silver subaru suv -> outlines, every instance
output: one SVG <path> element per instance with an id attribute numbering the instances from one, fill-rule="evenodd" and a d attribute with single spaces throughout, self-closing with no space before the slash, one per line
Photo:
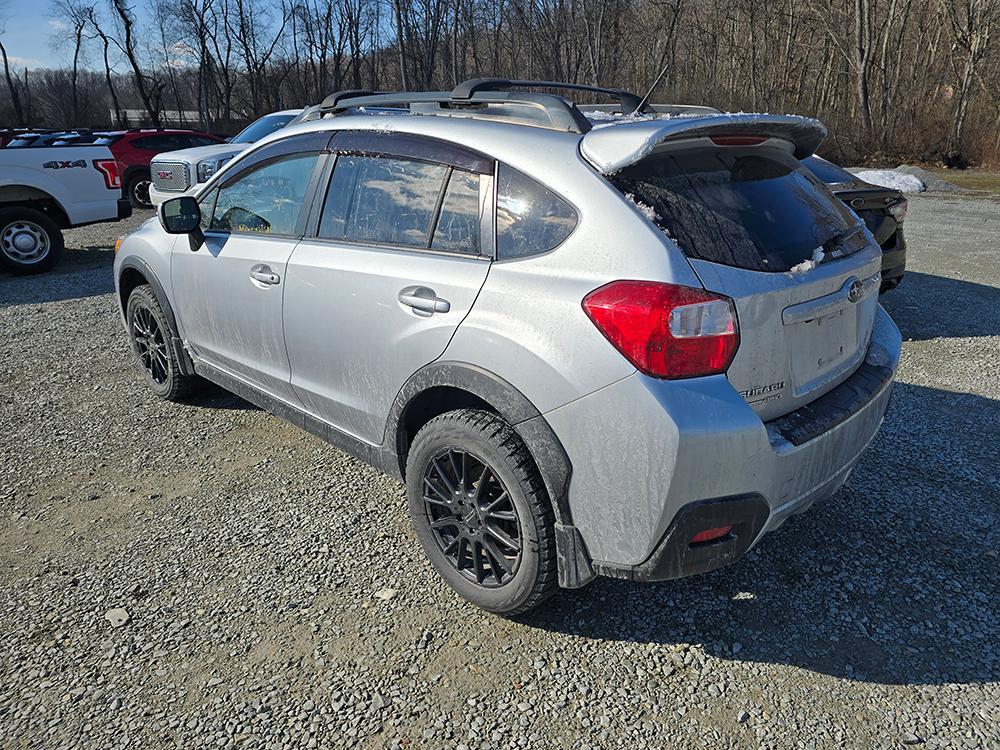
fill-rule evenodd
<path id="1" fill-rule="evenodd" d="M 801 164 L 826 136 L 820 122 L 794 116 L 700 113 L 664 114 L 628 92 L 588 89 L 617 98 L 628 116 L 584 112 L 565 97 L 536 91 L 564 85 L 484 79 L 466 82 L 450 92 L 385 93 L 338 92 L 322 103 L 323 118 L 280 130 L 238 156 L 193 195 L 167 200 L 153 219 L 124 239 L 113 266 L 123 319 L 145 383 L 162 399 L 183 399 L 201 379 L 210 380 L 405 482 L 409 515 L 429 561 L 455 591 L 486 610 L 510 615 L 528 611 L 560 587 L 581 588 L 597 574 L 651 582 L 712 570 L 737 560 L 769 531 L 840 489 L 883 420 L 900 354 L 900 333 L 878 302 L 880 249 L 862 223 Z"/>

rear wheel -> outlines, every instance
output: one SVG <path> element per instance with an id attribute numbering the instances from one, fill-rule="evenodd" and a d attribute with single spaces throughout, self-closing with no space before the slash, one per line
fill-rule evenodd
<path id="1" fill-rule="evenodd" d="M 552 510 L 533 459 L 517 433 L 497 415 L 479 410 L 452 411 L 429 421 L 416 435 L 408 456 L 406 481 L 410 514 L 419 539 L 432 564 L 449 585 L 465 599 L 489 611 L 507 615 L 521 614 L 537 606 L 556 590 L 556 560 Z"/>
<path id="2" fill-rule="evenodd" d="M 152 205 L 149 192 L 151 184 L 151 176 L 147 173 L 140 173 L 129 178 L 126 183 L 126 193 L 132 205 L 137 208 L 150 208 Z"/>
<path id="3" fill-rule="evenodd" d="M 171 341 L 173 334 L 170 324 L 150 286 L 141 284 L 130 293 L 126 309 L 126 319 L 136 361 L 150 389 L 158 396 L 166 400 L 175 401 L 181 400 L 190 394 L 198 382 L 197 376 L 185 375 L 181 371 L 178 359 Z"/>
<path id="4" fill-rule="evenodd" d="M 65 248 L 62 233 L 54 221 L 44 213 L 27 207 L 15 206 L 0 209 L 0 266 L 15 274 L 32 274 L 49 270 L 60 258 Z"/>

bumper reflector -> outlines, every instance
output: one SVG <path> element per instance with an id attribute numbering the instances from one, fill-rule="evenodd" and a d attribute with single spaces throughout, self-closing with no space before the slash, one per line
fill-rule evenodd
<path id="1" fill-rule="evenodd" d="M 718 540 L 727 536 L 731 533 L 733 527 L 731 524 L 724 526 L 708 529 L 695 534 L 691 539 L 689 543 L 691 545 L 701 544 Z"/>

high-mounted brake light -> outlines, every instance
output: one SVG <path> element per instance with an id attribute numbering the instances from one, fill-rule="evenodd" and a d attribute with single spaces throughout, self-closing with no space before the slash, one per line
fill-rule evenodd
<path id="1" fill-rule="evenodd" d="M 101 172 L 104 178 L 107 189 L 121 189 L 121 179 L 117 162 L 113 159 L 107 160 L 94 160 L 93 164 L 96 169 Z"/>
<path id="2" fill-rule="evenodd" d="M 738 326 L 734 307 L 731 299 L 700 289 L 657 282 L 623 280 L 612 282 L 593 291 L 585 297 L 582 304 L 586 313 L 601 332 L 629 362 L 646 374 L 659 378 L 672 379 L 695 377 L 726 372 L 739 346 Z"/>
<path id="3" fill-rule="evenodd" d="M 720 135 L 711 137 L 712 142 L 716 145 L 723 146 L 748 146 L 759 145 L 769 139 L 765 136 L 749 135 Z"/>

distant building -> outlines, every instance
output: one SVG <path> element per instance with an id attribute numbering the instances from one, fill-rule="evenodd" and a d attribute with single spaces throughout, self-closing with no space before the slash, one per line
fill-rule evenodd
<path id="1" fill-rule="evenodd" d="M 161 126 L 192 127 L 198 127 L 201 122 L 200 112 L 189 110 L 161 110 L 160 115 Z M 125 109 L 120 112 L 125 118 L 127 127 L 147 127 L 152 125 L 152 121 L 146 109 Z M 109 119 L 112 126 L 118 127 L 119 119 L 113 107 L 109 112 Z"/>

